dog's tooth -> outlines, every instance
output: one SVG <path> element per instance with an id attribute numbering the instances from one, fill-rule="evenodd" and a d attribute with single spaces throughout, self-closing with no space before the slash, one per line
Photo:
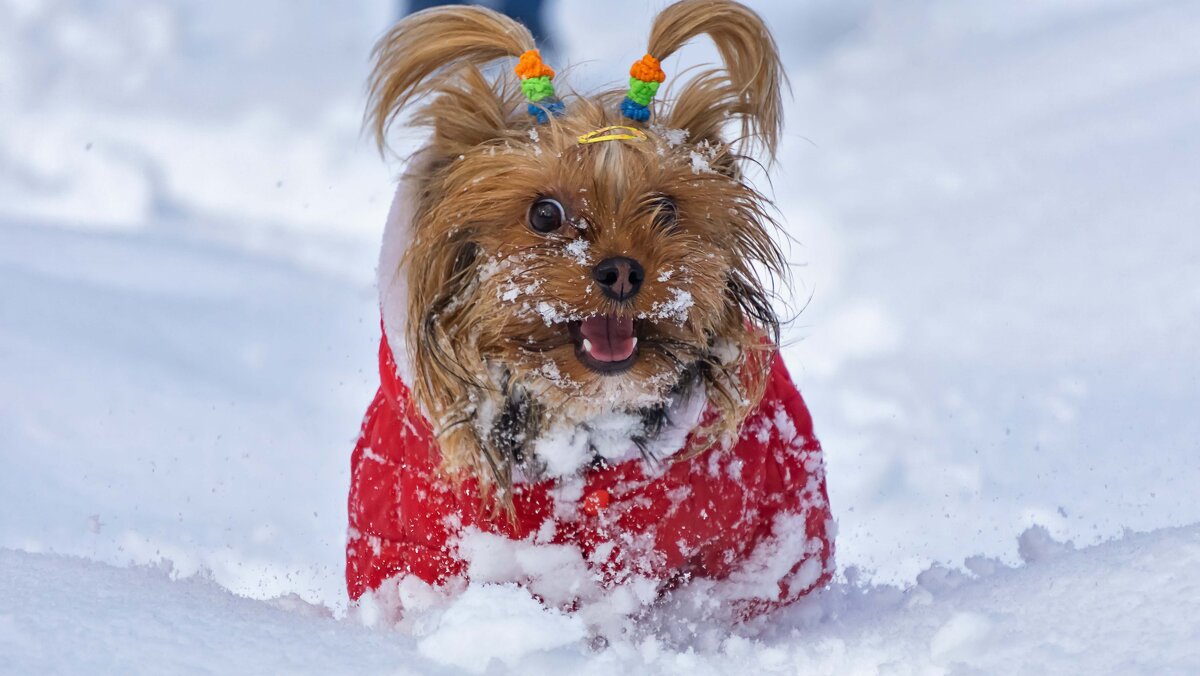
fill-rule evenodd
<path id="1" fill-rule="evenodd" d="M 636 348 L 637 344 L 638 344 L 638 340 L 635 336 L 632 340 L 632 348 Z"/>
<path id="2" fill-rule="evenodd" d="M 592 351 L 592 344 L 589 339 L 584 338 L 582 344 L 583 349 L 586 353 L 590 354 Z"/>

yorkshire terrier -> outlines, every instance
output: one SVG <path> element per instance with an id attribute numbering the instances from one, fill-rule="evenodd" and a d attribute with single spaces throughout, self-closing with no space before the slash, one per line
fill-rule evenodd
<path id="1" fill-rule="evenodd" d="M 730 0 L 683 0 L 664 9 L 653 21 L 646 55 L 633 64 L 627 89 L 563 95 L 524 26 L 485 8 L 458 6 L 424 10 L 401 21 L 377 44 L 367 117 L 381 148 L 393 122 L 429 131 L 427 143 L 410 159 L 389 214 L 378 271 L 383 330 L 380 390 L 369 410 L 352 461 L 347 579 L 353 600 L 393 579 L 414 578 L 444 589 L 475 575 L 462 537 L 472 533 L 567 549 L 605 591 L 635 579 L 655 581 L 655 599 L 690 579 L 726 582 L 741 618 L 786 603 L 827 582 L 833 570 L 833 533 L 820 450 L 806 409 L 776 352 L 781 325 L 771 300 L 787 269 L 774 239 L 773 206 L 743 173 L 748 162 L 770 167 L 780 140 L 783 76 L 775 42 L 758 14 Z M 661 61 L 702 34 L 714 41 L 724 67 L 699 72 L 667 98 Z M 585 597 L 551 599 L 531 585 L 546 601 L 576 609 Z M 515 79 L 488 66 L 515 57 Z"/>

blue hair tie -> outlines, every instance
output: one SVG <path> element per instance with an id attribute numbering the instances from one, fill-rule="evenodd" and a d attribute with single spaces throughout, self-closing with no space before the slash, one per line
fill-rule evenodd
<path id="1" fill-rule="evenodd" d="M 549 115 L 561 116 L 565 109 L 564 104 L 557 98 L 552 81 L 555 74 L 551 68 L 543 63 L 537 50 L 533 49 L 522 54 L 514 70 L 521 80 L 521 89 L 529 103 L 527 109 L 530 115 L 534 117 L 540 125 L 549 122 Z"/>
<path id="2" fill-rule="evenodd" d="M 624 116 L 635 121 L 644 122 L 648 121 L 650 117 L 650 112 L 649 107 L 638 103 L 627 97 L 621 103 L 620 109 Z"/>
<path id="3" fill-rule="evenodd" d="M 560 100 L 556 98 L 552 100 L 546 100 L 536 103 L 529 103 L 527 107 L 528 113 L 536 119 L 537 123 L 542 124 L 546 124 L 549 120 L 549 114 L 559 118 L 565 111 L 565 104 Z"/>

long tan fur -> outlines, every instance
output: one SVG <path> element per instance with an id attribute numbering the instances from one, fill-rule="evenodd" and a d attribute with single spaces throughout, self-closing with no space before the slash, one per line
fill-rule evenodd
<path id="1" fill-rule="evenodd" d="M 389 123 L 420 98 L 410 120 L 433 130 L 419 166 L 408 171 L 417 186 L 411 241 L 404 258 L 409 291 L 407 340 L 415 372 L 412 392 L 435 426 L 447 476 L 474 479 L 502 505 L 510 505 L 514 468 L 537 474 L 530 447 L 533 437 L 557 420 L 586 420 L 614 402 L 650 406 L 675 392 L 690 377 L 700 382 L 718 416 L 697 433 L 700 449 L 732 435 L 761 396 L 778 327 L 768 283 L 785 275 L 784 259 L 772 239 L 771 202 L 740 178 L 740 157 L 721 137 L 721 125 L 731 114 L 741 118 L 749 134 L 759 137 L 769 159 L 779 141 L 781 73 L 773 41 L 755 13 L 729 0 L 685 0 L 662 11 L 651 30 L 650 53 L 664 59 L 693 37 L 708 33 L 716 43 L 727 68 L 702 75 L 683 88 L 671 109 L 657 112 L 646 143 L 578 144 L 578 135 L 612 124 L 633 124 L 618 112 L 619 90 L 566 98 L 566 114 L 540 126 L 526 113 L 513 75 L 490 83 L 481 70 L 489 61 L 518 55 L 533 46 L 528 31 L 497 13 L 473 7 L 446 7 L 418 13 L 398 24 L 377 46 L 368 120 L 382 146 Z M 627 374 L 608 377 L 591 372 L 577 359 L 566 321 L 599 314 L 625 315 L 638 321 L 640 356 Z M 612 255 L 635 255 L 649 271 L 644 288 L 633 300 L 617 304 L 590 285 L 590 265 Z M 571 223 L 550 234 L 537 234 L 525 224 L 530 204 L 547 195 L 562 202 Z M 668 223 L 663 218 L 662 201 L 675 205 Z"/>
<path id="2" fill-rule="evenodd" d="M 703 73 L 686 85 L 671 108 L 669 126 L 691 130 L 694 138 L 713 138 L 727 117 L 734 116 L 742 121 L 742 138 L 759 140 L 769 161 L 774 159 L 782 126 L 782 88 L 785 83 L 776 43 L 759 15 L 744 5 L 726 0 L 683 0 L 665 8 L 654 20 L 647 51 L 662 62 L 688 42 L 702 35 L 711 37 L 724 63 L 724 70 L 714 70 Z"/>
<path id="3" fill-rule="evenodd" d="M 476 7 L 443 7 L 420 11 L 400 22 L 376 44 L 372 56 L 376 63 L 369 84 L 368 122 L 380 147 L 385 144 L 387 130 L 398 114 L 416 99 L 444 88 L 465 69 L 477 72 L 479 67 L 504 57 L 515 57 L 534 47 L 534 38 L 523 25 L 502 14 Z M 477 117 L 474 113 L 492 114 L 494 110 L 472 110 L 467 108 L 460 117 L 470 119 Z M 503 122 L 493 118 L 490 122 Z"/>

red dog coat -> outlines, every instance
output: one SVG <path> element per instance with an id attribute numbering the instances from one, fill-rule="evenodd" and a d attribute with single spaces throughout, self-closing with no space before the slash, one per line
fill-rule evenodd
<path id="1" fill-rule="evenodd" d="M 748 574 L 775 578 L 757 580 L 754 589 L 766 590 L 740 602 L 743 617 L 789 603 L 831 579 L 833 567 L 833 524 L 827 498 L 821 449 L 813 434 L 810 414 L 777 354 L 774 359 L 764 397 L 741 426 L 737 441 L 725 449 L 715 446 L 693 458 L 668 463 L 658 472 L 647 469 L 639 458 L 587 473 L 581 500 L 555 505 L 554 479 L 514 486 L 515 520 L 483 510 L 471 481 L 456 489 L 437 474 L 438 451 L 428 422 L 411 400 L 410 391 L 397 374 L 394 359 L 385 336 L 380 349 L 381 386 L 369 408 L 352 458 L 346 576 L 349 595 L 354 600 L 392 576 L 413 575 L 434 586 L 466 575 L 466 564 L 457 553 L 456 536 L 469 527 L 515 539 L 531 538 L 552 524 L 552 543 L 575 546 L 605 584 L 618 584 L 632 573 L 661 580 L 663 589 L 690 577 L 724 580 L 734 574 L 743 580 Z M 631 542 L 643 543 L 635 553 Z"/>

